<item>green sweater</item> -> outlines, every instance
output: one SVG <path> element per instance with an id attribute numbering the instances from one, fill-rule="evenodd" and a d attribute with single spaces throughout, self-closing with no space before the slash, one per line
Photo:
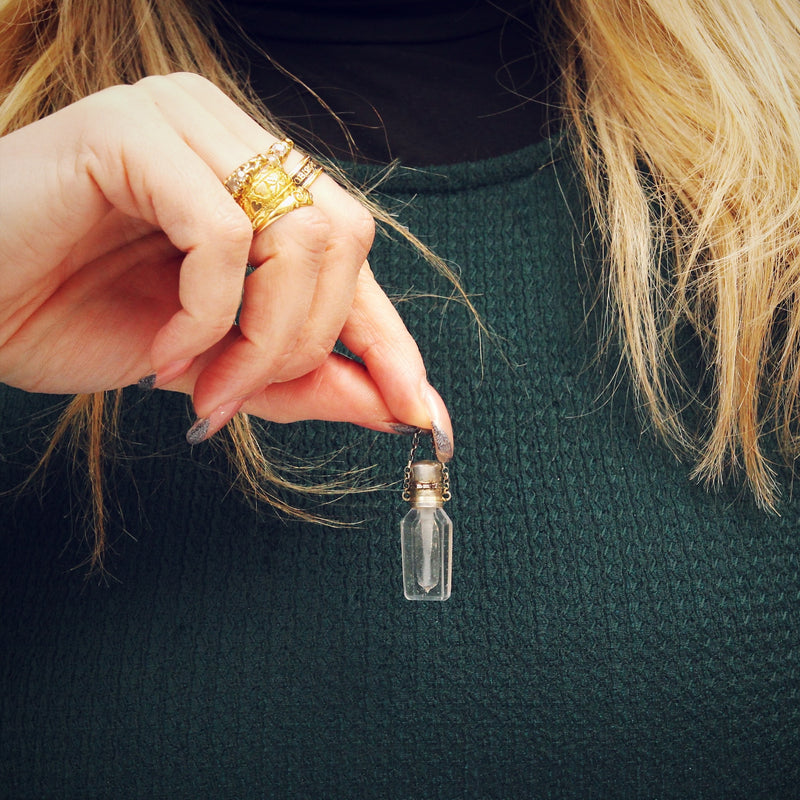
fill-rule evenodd
<path id="1" fill-rule="evenodd" d="M 191 418 L 184 397 L 128 392 L 122 422 L 125 443 L 109 478 L 114 499 L 108 581 L 85 580 L 81 473 L 57 455 L 41 491 L 0 499 L 0 793 L 1 797 L 339 798 L 800 798 L 800 550 L 797 502 L 785 501 L 779 517 L 761 513 L 740 486 L 710 494 L 689 481 L 688 469 L 640 429 L 627 387 L 607 393 L 610 370 L 597 363 L 596 325 L 586 322 L 597 259 L 583 236 L 583 197 L 562 147 L 545 142 L 511 156 L 443 169 L 401 171 L 384 187 L 390 207 L 439 254 L 458 265 L 477 309 L 504 342 L 502 350 L 481 341 L 468 311 L 444 299 L 450 289 L 406 245 L 380 238 L 370 259 L 380 282 L 404 301 L 399 306 L 453 415 L 457 450 L 452 472 L 455 536 L 452 598 L 444 603 L 412 603 L 402 597 L 398 522 L 407 511 L 398 487 L 339 499 L 323 511 L 361 525 L 337 530 L 280 518 L 268 508 L 254 509 L 231 489 L 224 458 L 209 444 L 190 449 L 182 438 Z M 374 483 L 399 481 L 411 440 L 328 423 L 269 427 L 278 446 L 301 458 L 341 450 L 336 467 L 375 465 Z M 44 443 L 54 399 L 1 390 L 0 487 L 21 481 Z"/>

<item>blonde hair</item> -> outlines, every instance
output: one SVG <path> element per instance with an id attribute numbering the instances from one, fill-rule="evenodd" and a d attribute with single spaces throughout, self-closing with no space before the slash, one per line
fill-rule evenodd
<path id="1" fill-rule="evenodd" d="M 565 103 L 577 132 L 583 164 L 607 250 L 607 292 L 630 372 L 652 424 L 665 439 L 695 456 L 694 476 L 712 484 L 740 465 L 759 503 L 774 509 L 778 487 L 768 453 L 775 436 L 790 460 L 796 457 L 800 340 L 800 5 L 791 0 L 557 0 L 565 33 L 563 80 Z M 687 328 L 702 344 L 704 388 L 689 377 L 693 366 L 682 363 L 678 342 Z M 702 415 L 698 428 L 687 422 L 687 407 Z"/>
<path id="2" fill-rule="evenodd" d="M 669 443 L 695 454 L 695 476 L 714 483 L 739 461 L 759 502 L 772 508 L 776 500 L 775 474 L 765 453 L 765 437 L 777 430 L 789 457 L 796 455 L 800 328 L 800 22 L 793 0 L 555 0 L 562 36 L 559 45 L 565 105 L 572 121 L 608 255 L 607 292 L 627 363 L 651 422 Z M 0 0 L 0 132 L 10 131 L 106 86 L 182 69 L 202 73 L 268 126 L 272 122 L 238 79 L 203 9 L 179 0 L 55 0 Z M 59 428 L 84 431 L 83 444 L 90 454 L 96 531 L 93 565 L 100 565 L 104 544 L 101 442 L 106 399 L 100 395 L 75 398 Z M 705 395 L 688 379 L 675 343 L 686 325 L 700 339 L 714 387 Z M 263 463 L 244 417 L 234 427 L 234 461 L 242 474 L 253 475 L 252 463 Z M 685 405 L 702 407 L 706 424 L 695 431 L 685 421 Z M 280 502 L 266 489 L 268 502 Z"/>

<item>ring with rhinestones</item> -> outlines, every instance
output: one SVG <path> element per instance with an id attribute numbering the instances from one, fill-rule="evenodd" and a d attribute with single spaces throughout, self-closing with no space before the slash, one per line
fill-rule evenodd
<path id="1" fill-rule="evenodd" d="M 294 145 L 287 139 L 273 144 L 266 153 L 258 155 L 238 167 L 225 181 L 225 185 L 237 203 L 250 219 L 254 232 L 259 232 L 293 210 L 313 204 L 313 197 L 306 187 L 301 185 L 283 169 L 283 163 Z M 304 183 L 308 184 L 310 180 L 306 178 Z"/>
<path id="2" fill-rule="evenodd" d="M 282 166 L 293 147 L 293 143 L 290 139 L 286 138 L 273 143 L 266 152 L 257 155 L 237 167 L 224 181 L 224 185 L 236 200 L 238 195 L 245 191 L 250 180 L 261 168 L 268 164 L 275 166 Z"/>

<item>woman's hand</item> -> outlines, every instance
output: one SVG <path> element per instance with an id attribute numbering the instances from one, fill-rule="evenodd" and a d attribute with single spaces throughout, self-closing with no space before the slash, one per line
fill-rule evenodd
<path id="1" fill-rule="evenodd" d="M 422 357 L 391 303 L 375 282 L 366 260 L 375 227 L 369 212 L 325 174 L 313 183 L 314 206 L 294 210 L 258 234 L 221 182 L 238 166 L 276 140 L 209 82 L 195 75 L 177 74 L 99 92 L 0 140 L 0 380 L 31 392 L 84 393 L 123 387 L 153 373 L 155 386 L 191 393 L 199 419 L 192 433 L 196 442 L 220 429 L 238 409 L 281 422 L 312 418 L 346 421 L 385 431 L 408 425 L 439 430 L 439 456 L 450 458 L 453 434 L 444 404 L 427 382 Z M 363 365 L 330 352 L 337 338 L 363 360 Z M 286 164 L 289 172 L 302 158 L 293 151 Z M 246 263 L 258 268 L 245 281 Z M 232 325 L 241 302 L 239 326 Z"/>

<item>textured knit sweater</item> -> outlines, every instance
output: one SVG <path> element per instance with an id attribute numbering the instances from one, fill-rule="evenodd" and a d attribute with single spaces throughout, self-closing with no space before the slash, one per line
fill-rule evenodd
<path id="1" fill-rule="evenodd" d="M 445 603 L 413 603 L 402 596 L 398 522 L 406 511 L 398 486 L 410 440 L 334 424 L 306 423 L 268 428 L 278 447 L 299 458 L 339 452 L 334 467 L 375 465 L 369 480 L 392 487 L 336 500 L 322 510 L 359 526 L 337 530 L 281 518 L 268 508 L 253 508 L 231 487 L 224 460 L 208 443 L 191 449 L 182 437 L 191 417 L 185 399 L 166 393 L 127 395 L 121 427 L 125 443 L 108 479 L 114 499 L 108 581 L 86 580 L 81 471 L 57 455 L 39 491 L 1 498 L 0 507 L 0 790 L 1 797 L 340 798 L 788 798 L 800 796 L 800 552 L 798 506 L 788 491 L 779 516 L 768 516 L 736 485 L 712 495 L 689 481 L 688 468 L 642 431 L 625 384 L 611 396 L 590 317 L 597 258 L 586 243 L 582 195 L 566 150 L 549 140 L 507 157 L 438 169 L 399 171 L 384 188 L 388 205 L 436 251 L 457 266 L 479 312 L 503 344 L 481 343 L 472 318 L 409 247 L 380 238 L 370 261 L 420 344 L 433 382 L 450 404 L 457 438 L 449 513 L 455 524 L 453 595 Z M 22 479 L 45 442 L 55 399 L 4 389 L 0 395 L 0 485 L 6 489 Z"/>

